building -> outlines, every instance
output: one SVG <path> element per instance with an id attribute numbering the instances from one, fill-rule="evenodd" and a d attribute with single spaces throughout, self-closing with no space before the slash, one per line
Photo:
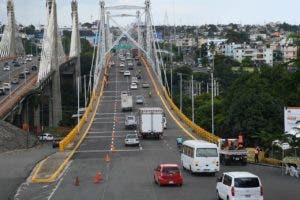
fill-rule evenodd
<path id="1" fill-rule="evenodd" d="M 258 64 L 267 64 L 271 66 L 273 66 L 273 50 L 269 48 L 252 48 L 246 47 L 248 48 L 239 48 L 235 49 L 233 57 L 236 60 L 240 62 L 247 58 L 251 59 L 253 61 Z"/>
<path id="2" fill-rule="evenodd" d="M 178 47 L 192 47 L 196 46 L 196 43 L 195 38 L 191 37 L 187 38 L 182 38 L 176 39 L 176 44 L 174 44 Z"/>
<path id="3" fill-rule="evenodd" d="M 234 57 L 234 54 L 235 50 L 242 47 L 242 44 L 239 44 L 231 43 L 229 44 L 224 44 L 222 48 L 223 50 L 222 49 L 222 54 L 229 57 Z"/>
<path id="4" fill-rule="evenodd" d="M 267 35 L 265 34 L 251 34 L 250 36 L 250 40 L 253 41 L 257 41 L 259 39 L 266 40 L 267 39 Z"/>
<path id="5" fill-rule="evenodd" d="M 295 46 L 282 46 L 283 58 L 284 62 L 287 62 L 297 58 L 297 47 Z"/>

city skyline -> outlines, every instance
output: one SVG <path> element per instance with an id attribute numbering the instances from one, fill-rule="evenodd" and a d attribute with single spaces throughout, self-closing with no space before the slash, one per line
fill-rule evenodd
<path id="1" fill-rule="evenodd" d="M 254 0 L 245 2 L 238 0 L 189 0 L 189 3 L 183 0 L 151 0 L 151 4 L 152 12 L 154 17 L 153 22 L 156 25 L 164 24 L 171 25 L 192 25 L 215 24 L 227 24 L 231 23 L 246 24 L 263 24 L 271 22 L 286 22 L 292 24 L 300 24 L 300 15 L 297 9 L 300 5 L 300 2 L 295 0 L 287 0 L 283 3 L 279 4 L 271 0 L 263 0 L 265 1 Z M 34 25 L 45 24 L 46 20 L 46 13 L 45 4 L 46 0 L 33 0 L 29 3 L 23 0 L 15 0 L 16 19 L 18 23 L 26 25 L 32 24 Z M 99 0 L 78 0 L 79 8 L 79 19 L 81 23 L 88 22 L 98 19 L 99 11 Z M 59 26 L 71 26 L 71 0 L 57 0 L 58 18 Z M 107 6 L 121 4 L 144 5 L 144 1 L 140 0 L 105 0 Z M 6 22 L 6 0 L 0 0 L 0 21 L 5 24 Z M 127 23 L 133 20 L 123 20 L 123 23 Z M 165 17 L 167 13 L 168 21 Z"/>

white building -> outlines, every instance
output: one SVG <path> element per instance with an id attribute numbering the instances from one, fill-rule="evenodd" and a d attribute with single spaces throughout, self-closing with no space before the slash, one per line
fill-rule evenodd
<path id="1" fill-rule="evenodd" d="M 251 48 L 238 48 L 236 49 L 235 49 L 233 57 L 234 59 L 240 62 L 242 62 L 242 60 L 246 58 L 250 58 L 253 61 L 259 63 L 265 63 L 269 65 L 273 66 L 273 50 L 269 48 L 257 48 L 259 49 Z"/>
<path id="2" fill-rule="evenodd" d="M 297 58 L 297 47 L 295 46 L 283 46 L 282 49 L 283 54 L 284 62 L 287 62 Z"/>
<path id="3" fill-rule="evenodd" d="M 267 35 L 265 34 L 251 34 L 250 36 L 250 40 L 253 41 L 257 41 L 258 38 L 260 38 L 264 40 L 267 39 Z"/>
<path id="4" fill-rule="evenodd" d="M 235 50 L 242 47 L 242 44 L 229 43 L 231 44 L 227 44 L 223 45 L 223 53 L 225 56 L 234 57 L 234 54 Z"/>
<path id="5" fill-rule="evenodd" d="M 192 37 L 188 38 L 176 39 L 176 46 L 179 47 L 191 47 L 196 46 L 196 43 L 195 38 Z"/>

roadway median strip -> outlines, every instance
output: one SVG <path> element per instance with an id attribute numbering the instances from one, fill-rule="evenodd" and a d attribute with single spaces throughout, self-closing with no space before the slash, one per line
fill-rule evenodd
<path id="1" fill-rule="evenodd" d="M 32 176 L 31 181 L 34 183 L 50 183 L 56 181 L 56 180 L 63 171 L 76 151 L 82 143 L 89 131 L 96 115 L 102 98 L 105 84 L 105 79 L 103 79 L 100 90 L 98 99 L 93 113 L 90 119 L 86 129 L 84 133 L 74 148 L 70 151 L 58 152 L 50 156 L 39 163 L 38 166 Z M 107 68 L 110 58 L 109 56 L 107 64 L 106 62 L 105 73 L 106 73 L 108 66 Z M 50 167 L 51 169 L 51 163 L 53 166 L 53 162 L 55 166 L 50 170 L 46 173 L 43 171 L 47 171 Z"/>

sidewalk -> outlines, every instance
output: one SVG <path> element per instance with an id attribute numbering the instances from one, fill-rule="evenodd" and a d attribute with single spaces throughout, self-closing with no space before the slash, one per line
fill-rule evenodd
<path id="1" fill-rule="evenodd" d="M 0 169 L 0 193 L 1 199 L 7 199 L 12 198 L 19 185 L 24 182 L 35 166 L 38 162 L 46 157 L 51 154 L 55 152 L 55 151 L 50 144 L 43 144 L 30 149 L 26 149 L 7 152 L 0 154 L 0 164 L 1 162 Z"/>

